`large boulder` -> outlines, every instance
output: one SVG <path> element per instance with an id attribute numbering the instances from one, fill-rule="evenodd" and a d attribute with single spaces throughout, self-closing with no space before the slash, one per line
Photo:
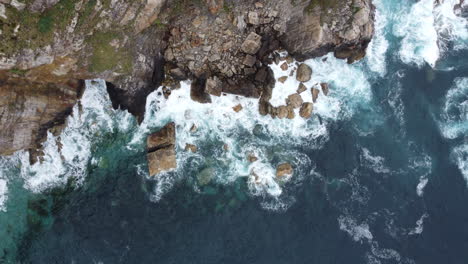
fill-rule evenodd
<path id="1" fill-rule="evenodd" d="M 309 102 L 305 102 L 307 103 L 303 103 L 300 109 L 299 114 L 301 117 L 307 119 L 311 117 L 313 109 L 313 104 Z"/>
<path id="2" fill-rule="evenodd" d="M 283 16 L 288 18 L 286 20 L 285 32 L 281 39 L 283 46 L 298 59 L 306 59 L 312 57 L 321 56 L 331 51 L 348 51 L 343 58 L 347 58 L 349 63 L 356 60 L 364 53 L 374 33 L 374 18 L 375 8 L 372 3 L 372 0 L 362 0 L 358 1 L 352 0 L 328 0 L 324 1 L 312 0 L 306 1 L 284 1 Z"/>
<path id="3" fill-rule="evenodd" d="M 303 103 L 303 99 L 302 98 L 299 94 L 295 93 L 290 95 L 289 95 L 287 99 L 286 98 L 287 105 L 292 107 L 293 108 L 297 108 L 301 107 L 302 103 Z"/>
<path id="4" fill-rule="evenodd" d="M 173 122 L 168 124 L 159 131 L 148 136 L 147 141 L 147 156 L 149 172 L 149 176 L 155 176 L 162 172 L 173 170 L 177 167 L 175 147 L 175 125 Z"/>
<path id="5" fill-rule="evenodd" d="M 311 78 L 312 73 L 312 69 L 307 65 L 303 63 L 301 64 L 300 64 L 297 70 L 296 79 L 301 82 L 306 82 L 310 80 Z"/>
<path id="6" fill-rule="evenodd" d="M 254 55 L 260 48 L 261 46 L 261 36 L 260 36 L 254 32 L 251 32 L 244 41 L 241 46 L 242 51 L 248 54 Z"/>

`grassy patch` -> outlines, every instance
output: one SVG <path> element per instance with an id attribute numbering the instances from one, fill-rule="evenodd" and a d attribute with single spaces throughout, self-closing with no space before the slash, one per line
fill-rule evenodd
<path id="1" fill-rule="evenodd" d="M 90 37 L 88 41 L 92 48 L 92 55 L 90 59 L 89 68 L 89 72 L 102 72 L 108 70 L 112 70 L 119 69 L 123 72 L 130 72 L 132 68 L 132 59 L 128 51 L 123 48 L 118 49 L 110 44 L 113 40 L 121 38 L 119 34 L 115 32 L 99 32 Z"/>

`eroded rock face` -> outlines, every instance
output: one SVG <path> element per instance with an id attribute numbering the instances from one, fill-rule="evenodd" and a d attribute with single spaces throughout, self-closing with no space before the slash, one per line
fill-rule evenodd
<path id="1" fill-rule="evenodd" d="M 66 118 L 72 111 L 73 107 L 80 97 L 83 86 L 81 82 L 76 80 L 70 80 L 61 84 L 45 83 L 39 81 L 33 82 L 19 76 L 16 77 L 0 72 L 0 155 L 9 155 L 16 151 L 26 149 L 33 152 L 37 150 L 46 137 L 47 130 L 55 127 L 57 133 L 64 123 Z"/>
<path id="2" fill-rule="evenodd" d="M 148 136 L 147 141 L 147 155 L 149 171 L 149 176 L 155 176 L 160 173 L 174 169 L 177 167 L 175 147 L 175 125 L 173 122 L 168 124 L 159 131 Z"/>
<path id="3" fill-rule="evenodd" d="M 275 0 L 265 1 L 241 0 L 237 1 L 217 0 L 192 1 L 184 0 L 114 0 L 107 2 L 88 0 L 77 1 L 37 0 L 23 2 L 3 0 L 0 6 L 0 23 L 2 27 L 0 51 L 0 70 L 9 80 L 8 89 L 19 90 L 18 71 L 25 82 L 60 87 L 65 83 L 82 79 L 101 78 L 108 82 L 108 90 L 114 107 L 125 109 L 142 119 L 147 95 L 161 85 L 168 86 L 165 90 L 169 94 L 179 80 L 190 79 L 197 83 L 192 96 L 201 102 L 209 102 L 210 94 L 219 96 L 221 92 L 259 98 L 261 113 L 284 117 L 287 110 L 273 108 L 268 104 L 275 81 L 272 71 L 266 66 L 275 59 L 274 51 L 285 49 L 297 59 L 304 59 L 334 51 L 337 57 L 352 61 L 362 58 L 373 33 L 374 8 L 370 0 L 291 1 Z M 287 119 L 295 117 L 292 107 L 288 107 Z M 34 113 L 28 111 L 25 118 L 36 119 Z M 0 141 L 9 142 L 8 135 L 4 132 Z M 42 99 L 40 94 L 31 94 L 39 103 Z M 59 115 L 62 110 L 57 106 L 47 110 L 57 109 L 55 114 Z M 37 129 L 32 127 L 29 133 L 34 134 Z M 9 130 L 25 129 L 18 126 Z M 326 88 L 322 87 L 322 91 L 327 94 Z"/>
<path id="4" fill-rule="evenodd" d="M 325 1 L 294 1 L 294 5 L 288 1 L 284 1 L 285 5 L 292 4 L 284 10 L 283 16 L 291 18 L 286 22 L 286 30 L 281 41 L 284 47 L 298 59 L 304 59 L 313 56 L 320 56 L 332 51 L 341 54 L 341 58 L 348 59 L 350 63 L 360 58 L 365 54 L 365 50 L 373 35 L 374 31 L 374 7 L 371 0 L 329 0 Z"/>

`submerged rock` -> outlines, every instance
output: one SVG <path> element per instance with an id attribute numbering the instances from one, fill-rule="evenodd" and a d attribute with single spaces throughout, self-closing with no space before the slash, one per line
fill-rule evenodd
<path id="1" fill-rule="evenodd" d="M 314 103 L 315 103 L 318 97 L 320 91 L 318 89 L 314 88 L 312 88 L 312 99 Z"/>
<path id="2" fill-rule="evenodd" d="M 276 171 L 276 177 L 279 179 L 286 178 L 284 177 L 292 176 L 293 174 L 293 170 L 292 166 L 288 163 L 283 163 L 279 165 L 278 164 Z"/>
<path id="3" fill-rule="evenodd" d="M 321 83 L 320 85 L 323 93 L 326 97 L 327 96 L 329 92 L 329 87 L 328 83 Z"/>
<path id="4" fill-rule="evenodd" d="M 175 123 L 172 122 L 163 127 L 162 129 L 148 136 L 147 141 L 147 156 L 149 171 L 149 176 L 154 176 L 162 172 L 168 171 L 176 168 L 177 166 L 175 147 Z"/>
<path id="5" fill-rule="evenodd" d="M 190 144 L 187 143 L 185 147 L 185 151 L 191 151 L 192 153 L 196 153 L 198 151 L 198 147 L 196 145 Z"/>
<path id="6" fill-rule="evenodd" d="M 237 105 L 233 107 L 233 109 L 236 113 L 240 112 L 243 108 L 241 104 L 237 104 Z"/>

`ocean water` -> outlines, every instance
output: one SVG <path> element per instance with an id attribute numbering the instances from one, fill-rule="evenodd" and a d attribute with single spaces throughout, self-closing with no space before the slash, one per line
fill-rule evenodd
<path id="1" fill-rule="evenodd" d="M 148 96 L 145 119 L 140 126 L 128 112 L 112 109 L 103 80 L 88 80 L 83 98 L 67 121 L 67 126 L 59 138 L 49 135 L 45 145 L 45 157 L 41 163 L 29 165 L 27 153 L 19 152 L 9 157 L 0 157 L 0 263 L 424 263 L 465 263 L 468 258 L 468 63 L 468 30 L 467 13 L 454 13 L 455 0 L 447 0 L 435 7 L 432 1 L 376 0 L 376 34 L 363 61 L 350 65 L 329 55 L 305 61 L 314 69 L 313 78 L 306 84 L 309 88 L 325 81 L 330 84 L 329 96 L 320 94 L 311 119 L 280 120 L 259 116 L 257 101 L 232 95 L 213 97 L 213 103 L 205 105 L 192 102 L 189 95 L 189 83 L 185 82 L 166 100 L 159 89 Z M 177 168 L 155 178 L 148 177 L 144 147 L 146 136 L 171 121 L 176 123 Z M 293 76 L 283 84 L 278 83 L 273 91 L 272 105 L 279 105 L 299 86 Z M 283 181 L 275 179 L 275 167 L 285 161 L 294 166 L 294 175 Z M 272 68 L 276 77 L 290 76 L 273 63 Z M 186 143 L 198 145 L 198 153 L 184 152 Z M 313 99 L 309 91 L 301 94 L 305 102 Z M 248 163 L 246 156 L 254 153 L 258 161 Z M 241 103 L 243 110 L 236 114 L 231 107 Z M 198 128 L 194 134 L 189 131 L 194 123 Z"/>

